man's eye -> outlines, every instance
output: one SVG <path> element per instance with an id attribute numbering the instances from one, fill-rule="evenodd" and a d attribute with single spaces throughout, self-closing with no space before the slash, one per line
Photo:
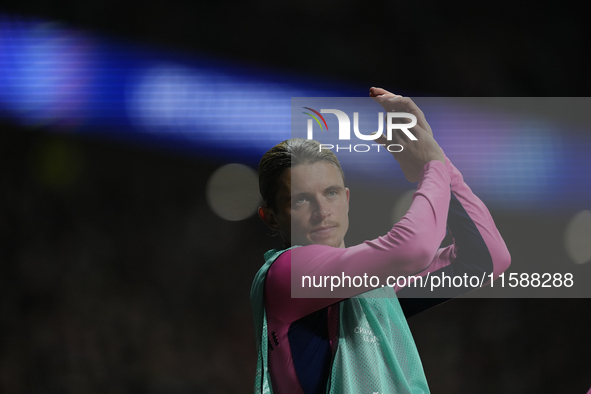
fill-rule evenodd
<path id="1" fill-rule="evenodd" d="M 337 191 L 333 189 L 334 190 L 329 190 L 327 194 L 328 194 L 329 197 L 333 197 L 339 194 L 338 193 Z"/>

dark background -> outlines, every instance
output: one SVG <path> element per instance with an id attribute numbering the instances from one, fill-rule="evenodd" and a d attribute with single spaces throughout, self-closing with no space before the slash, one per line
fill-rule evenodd
<path id="1" fill-rule="evenodd" d="M 3 121 L 0 136 L 0 393 L 240 393 L 253 390 L 255 350 L 248 296 L 251 282 L 266 250 L 277 245 L 256 217 L 239 222 L 222 221 L 207 207 L 204 190 L 208 178 L 220 163 L 124 144 L 21 128 Z M 588 96 L 590 31 L 581 4 L 563 2 L 548 7 L 510 2 L 355 2 L 351 1 L 226 3 L 180 1 L 119 3 L 94 1 L 27 1 L 2 5 L 0 12 L 45 18 L 118 39 L 259 66 L 318 76 L 327 80 L 385 87 L 397 92 L 437 96 Z M 591 386 L 590 300 L 523 299 L 509 300 L 455 300 L 409 320 L 433 393 L 585 393 Z M 516 262 L 544 255 L 544 245 L 559 242 L 565 223 L 542 214 L 534 217 L 492 212 Z"/>

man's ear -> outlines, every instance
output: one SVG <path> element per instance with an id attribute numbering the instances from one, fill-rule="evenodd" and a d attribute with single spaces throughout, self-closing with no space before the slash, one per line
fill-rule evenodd
<path id="1" fill-rule="evenodd" d="M 276 219 L 275 214 L 271 208 L 267 206 L 260 206 L 258 209 L 258 214 L 261 219 L 269 228 L 273 230 L 278 231 L 278 227 L 279 227 Z"/>
<path id="2" fill-rule="evenodd" d="M 349 188 L 345 187 L 346 194 L 347 200 L 347 213 L 349 210 L 349 204 L 350 196 L 350 192 Z"/>

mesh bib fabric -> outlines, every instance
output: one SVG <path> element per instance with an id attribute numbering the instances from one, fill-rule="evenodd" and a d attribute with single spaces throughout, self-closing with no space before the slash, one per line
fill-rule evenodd
<path id="1" fill-rule="evenodd" d="M 333 363 L 326 393 L 335 394 L 397 394 L 401 393 L 424 394 L 430 393 L 416 346 L 395 292 L 392 288 L 384 287 L 340 302 L 339 311 L 339 333 L 338 346 Z M 268 367 L 268 359 L 267 324 L 264 306 L 264 288 L 267 271 L 276 258 L 287 250 L 272 249 L 265 254 L 265 263 L 255 277 L 251 291 L 251 297 L 257 346 L 257 366 L 254 394 L 273 393 Z"/>
<path id="2" fill-rule="evenodd" d="M 265 263 L 255 276 L 251 290 L 251 304 L 253 312 L 255 339 L 257 348 L 257 363 L 254 388 L 254 394 L 268 393 L 272 393 L 271 382 L 268 366 L 268 346 L 267 321 L 264 306 L 264 293 L 265 281 L 268 270 L 274 261 L 284 252 L 292 248 L 286 249 L 272 249 L 264 254 Z"/>
<path id="3" fill-rule="evenodd" d="M 371 291 L 361 296 L 341 301 L 340 310 L 339 343 L 332 368 L 328 393 L 335 394 L 374 393 L 385 394 L 401 393 L 424 394 L 429 393 L 428 385 L 413 338 L 394 290 L 389 286 Z M 379 296 L 389 298 L 372 298 Z"/>

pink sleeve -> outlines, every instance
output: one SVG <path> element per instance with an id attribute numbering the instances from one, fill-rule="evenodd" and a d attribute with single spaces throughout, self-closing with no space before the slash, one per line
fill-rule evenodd
<path id="1" fill-rule="evenodd" d="M 373 240 L 347 248 L 337 248 L 321 245 L 312 245 L 291 249 L 284 253 L 273 263 L 267 275 L 265 295 L 267 311 L 271 313 L 284 322 L 294 321 L 308 314 L 346 298 L 354 296 L 371 289 L 360 287 L 342 287 L 338 289 L 338 295 L 334 298 L 320 298 L 326 296 L 328 288 L 310 288 L 310 298 L 291 298 L 292 264 L 294 279 L 306 275 L 318 277 L 347 275 L 351 277 L 367 275 L 380 277 L 381 283 L 385 283 L 387 276 L 411 275 L 428 268 L 444 237 L 450 200 L 450 179 L 448 170 L 444 164 L 438 161 L 430 161 L 423 168 L 417 191 L 413 194 L 413 202 L 407 214 L 385 235 Z"/>
<path id="2" fill-rule="evenodd" d="M 485 205 L 472 191 L 469 186 L 465 183 L 462 175 L 456 167 L 452 163 L 446 156 L 446 164 L 450 172 L 451 184 L 451 189 L 453 193 L 474 223 L 487 247 L 493 263 L 494 280 L 509 267 L 511 260 L 511 256 L 501 235 L 497 228 L 489 211 Z M 455 245 L 459 248 L 462 245 Z M 458 249 L 455 253 L 461 252 Z"/>
<path id="3" fill-rule="evenodd" d="M 450 174 L 452 197 L 448 219 L 448 226 L 454 238 L 453 244 L 445 248 L 439 249 L 429 267 L 417 275 L 423 276 L 443 272 L 446 267 L 455 262 L 457 256 L 461 256 L 461 261 L 456 262 L 456 269 L 445 270 L 446 275 L 462 275 L 467 272 L 473 274 L 477 272 L 484 273 L 487 277 L 492 271 L 494 280 L 509 267 L 511 258 L 505 243 L 498 230 L 489 211 L 483 202 L 476 196 L 465 182 L 462 175 L 447 157 L 446 164 Z M 397 285 L 396 291 L 402 290 Z M 490 280 L 483 283 L 488 284 Z"/>

